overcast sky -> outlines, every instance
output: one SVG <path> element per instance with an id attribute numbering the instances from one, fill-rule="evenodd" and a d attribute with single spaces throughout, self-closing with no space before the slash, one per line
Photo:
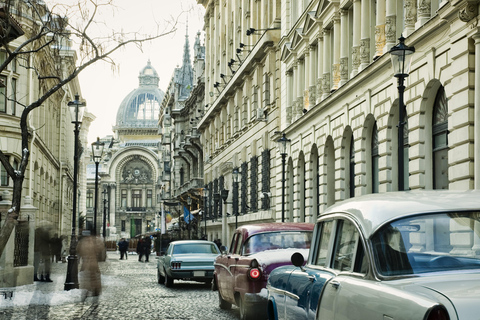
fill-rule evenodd
<path id="1" fill-rule="evenodd" d="M 102 137 L 113 133 L 111 128 L 115 123 L 118 107 L 127 94 L 139 87 L 138 76 L 149 59 L 159 75 L 160 79 L 159 89 L 165 91 L 173 73 L 175 67 L 181 65 L 186 31 L 186 24 L 188 19 L 188 31 L 191 53 L 190 57 L 193 62 L 193 46 L 197 32 L 202 31 L 201 40 L 203 45 L 204 40 L 203 31 L 203 19 L 204 9 L 193 0 L 113 0 L 118 7 L 114 18 L 108 21 L 108 27 L 130 31 L 135 30 L 148 31 L 156 28 L 155 20 L 161 23 L 178 16 L 182 11 L 190 10 L 181 15 L 176 33 L 161 38 L 150 44 L 144 44 L 141 52 L 134 44 L 112 56 L 119 67 L 119 72 L 112 72 L 110 65 L 102 62 L 97 62 L 80 73 L 79 78 L 83 97 L 87 103 L 87 110 L 95 115 L 96 119 L 90 127 L 88 138 L 89 143 L 94 142 L 97 136 Z"/>

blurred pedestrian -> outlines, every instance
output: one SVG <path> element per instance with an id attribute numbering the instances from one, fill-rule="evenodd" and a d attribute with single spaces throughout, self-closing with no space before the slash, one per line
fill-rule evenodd
<path id="1" fill-rule="evenodd" d="M 138 260 L 139 262 L 143 262 L 142 258 L 143 258 L 144 253 L 143 238 L 140 238 L 138 241 L 136 251 L 138 255 Z"/>
<path id="2" fill-rule="evenodd" d="M 62 246 L 61 247 L 61 259 L 62 263 L 66 263 L 66 258 L 68 255 L 68 251 L 69 247 L 68 246 L 68 241 L 67 236 L 63 235 L 61 236 L 60 237 Z"/>
<path id="3" fill-rule="evenodd" d="M 51 243 L 50 239 L 49 228 L 45 226 L 40 226 L 35 231 L 34 256 L 34 281 L 53 282 L 50 278 L 51 264 Z"/>
<path id="4" fill-rule="evenodd" d="M 120 253 L 120 260 L 123 260 L 125 256 L 126 261 L 128 258 L 128 253 L 127 255 L 128 247 L 128 243 L 125 238 L 121 238 L 121 239 L 118 244 L 118 246 Z"/>
<path id="5" fill-rule="evenodd" d="M 149 257 L 151 250 L 151 241 L 150 237 L 145 237 L 143 240 L 142 244 L 143 250 L 142 250 L 145 257 L 145 262 L 149 262 Z"/>
<path id="6" fill-rule="evenodd" d="M 96 296 L 100 295 L 101 291 L 101 275 L 98 263 L 98 256 L 101 249 L 101 241 L 97 241 L 96 237 L 92 236 L 83 236 L 80 240 L 77 246 L 77 252 L 82 262 L 80 282 L 82 288 L 87 289 L 92 296 Z"/>
<path id="7" fill-rule="evenodd" d="M 50 240 L 51 248 L 52 262 L 57 262 L 61 261 L 61 260 L 62 240 L 59 238 L 57 233 L 55 233 L 54 237 Z"/>

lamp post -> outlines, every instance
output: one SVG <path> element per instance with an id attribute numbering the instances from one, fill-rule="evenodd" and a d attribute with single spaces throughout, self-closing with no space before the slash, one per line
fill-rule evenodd
<path id="1" fill-rule="evenodd" d="M 106 189 L 104 189 L 103 194 L 103 202 L 104 206 L 103 219 L 103 236 L 105 242 L 106 236 L 106 227 L 107 205 L 107 197 L 108 193 Z"/>
<path id="2" fill-rule="evenodd" d="M 285 170 L 286 162 L 287 148 L 291 140 L 286 138 L 286 136 L 284 132 L 279 140 L 277 140 L 279 149 L 279 152 L 282 157 L 282 222 L 285 222 Z"/>
<path id="3" fill-rule="evenodd" d="M 238 225 L 238 188 L 239 172 L 238 168 L 234 168 L 232 172 L 233 182 L 234 183 L 233 188 L 233 200 L 232 202 L 233 208 L 232 210 L 235 216 L 235 229 L 237 229 Z"/>
<path id="4" fill-rule="evenodd" d="M 224 207 L 222 214 L 222 243 L 226 243 L 227 241 L 227 234 L 226 236 L 227 228 L 227 201 L 229 190 L 225 189 L 222 189 L 221 192 L 221 197 L 223 200 Z"/>
<path id="5" fill-rule="evenodd" d="M 398 140 L 398 190 L 403 192 L 404 188 L 404 136 L 404 116 L 405 118 L 404 92 L 405 88 L 404 83 L 404 79 L 409 76 L 409 72 L 412 58 L 415 51 L 415 47 L 407 47 L 404 43 L 405 38 L 402 35 L 399 39 L 399 44 L 398 44 L 390 49 L 391 60 L 394 72 L 394 77 L 398 77 L 399 106 Z M 407 56 L 410 56 L 407 61 Z"/>
<path id="6" fill-rule="evenodd" d="M 72 122 L 75 126 L 74 133 L 74 163 L 73 186 L 73 201 L 72 224 L 72 230 L 68 260 L 66 280 L 65 279 L 64 290 L 79 289 L 78 274 L 78 259 L 76 249 L 77 242 L 76 239 L 76 227 L 77 185 L 79 155 L 79 125 L 82 121 L 83 115 L 87 103 L 79 101 L 79 95 L 77 94 L 74 101 L 69 102 L 68 105 L 71 115 Z"/>
<path id="7" fill-rule="evenodd" d="M 191 214 L 190 209 L 191 211 L 191 206 L 192 200 L 190 196 L 188 196 L 187 199 L 188 208 L 189 212 L 187 213 L 189 213 L 187 225 L 188 235 L 188 239 L 190 240 L 191 238 L 190 229 L 191 220 L 192 222 Z"/>
<path id="8" fill-rule="evenodd" d="M 206 240 L 208 240 L 207 231 L 207 210 L 208 206 L 207 205 L 207 201 L 209 193 L 208 187 L 207 189 L 206 187 L 203 189 L 204 193 L 204 212 L 203 219 L 204 217 L 205 228 L 204 232 Z"/>
<path id="9" fill-rule="evenodd" d="M 98 196 L 98 168 L 103 152 L 104 147 L 104 143 L 100 142 L 99 136 L 98 138 L 97 136 L 97 141 L 92 143 L 92 154 L 93 160 L 95 163 L 96 168 L 95 173 L 95 196 L 94 217 L 94 230 L 93 234 L 97 236 L 97 218 Z"/>

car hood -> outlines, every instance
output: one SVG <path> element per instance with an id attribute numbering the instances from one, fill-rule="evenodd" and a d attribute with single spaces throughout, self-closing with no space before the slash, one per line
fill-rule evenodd
<path id="1" fill-rule="evenodd" d="M 415 284 L 408 284 L 404 289 L 414 293 L 433 298 L 445 305 L 450 312 L 453 311 L 448 307 L 451 303 L 454 307 L 459 319 L 473 319 L 473 315 L 478 315 L 478 309 L 480 293 L 480 274 L 464 273 L 460 274 L 450 274 L 437 277 L 422 277 L 416 279 L 420 280 Z"/>

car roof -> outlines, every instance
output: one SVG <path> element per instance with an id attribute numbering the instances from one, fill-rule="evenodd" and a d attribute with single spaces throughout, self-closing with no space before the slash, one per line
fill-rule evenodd
<path id="1" fill-rule="evenodd" d="M 194 244 L 198 243 L 203 244 L 214 244 L 214 242 L 203 240 L 175 240 L 177 241 L 173 241 L 169 243 L 175 245 L 180 244 Z"/>
<path id="2" fill-rule="evenodd" d="M 345 200 L 326 209 L 319 217 L 319 220 L 333 214 L 341 212 L 353 216 L 363 230 L 366 237 L 368 238 L 380 227 L 384 224 L 402 217 L 426 213 L 480 210 L 480 191 L 471 190 L 465 191 L 435 190 L 414 190 L 416 191 L 395 192 L 391 192 L 375 194 L 370 194 Z"/>
<path id="3" fill-rule="evenodd" d="M 252 235 L 265 232 L 286 231 L 312 231 L 314 227 L 313 223 L 288 222 L 282 223 L 281 222 L 277 223 L 270 223 L 250 224 L 241 226 L 236 229 L 236 233 L 240 233 L 243 235 L 243 239 L 245 239 Z"/>

